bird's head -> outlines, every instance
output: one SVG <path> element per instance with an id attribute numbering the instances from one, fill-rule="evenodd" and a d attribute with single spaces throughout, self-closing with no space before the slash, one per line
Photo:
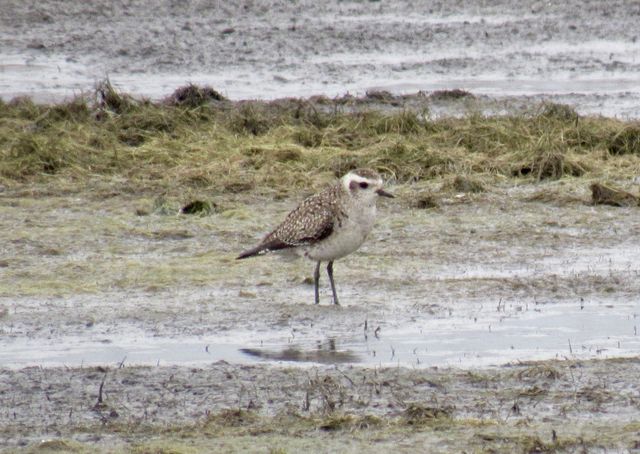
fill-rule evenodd
<path id="1" fill-rule="evenodd" d="M 368 200 L 374 200 L 379 196 L 394 198 L 394 196 L 383 189 L 383 181 L 379 174 L 375 171 L 370 169 L 357 169 L 351 171 L 342 177 L 342 184 L 352 197 L 363 201 Z"/>

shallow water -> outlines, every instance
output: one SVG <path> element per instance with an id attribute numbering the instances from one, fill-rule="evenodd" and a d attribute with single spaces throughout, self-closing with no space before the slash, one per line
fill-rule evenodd
<path id="1" fill-rule="evenodd" d="M 68 336 L 44 342 L 40 339 L 19 339 L 1 342 L 0 361 L 3 367 L 18 368 L 28 366 L 62 366 L 73 367 L 95 365 L 202 365 L 222 360 L 234 363 L 253 363 L 348 364 L 370 366 L 399 366 L 408 367 L 453 366 L 468 368 L 532 360 L 606 358 L 637 355 L 640 350 L 638 327 L 640 323 L 640 301 L 611 303 L 607 302 L 508 304 L 503 307 L 484 305 L 478 309 L 456 310 L 453 315 L 442 317 L 423 317 L 410 323 L 377 330 L 374 325 L 355 333 L 334 333 L 322 336 L 292 334 L 288 332 L 248 333 L 237 332 L 232 335 L 173 338 L 149 336 L 143 332 L 100 339 Z"/>
<path id="2" fill-rule="evenodd" d="M 0 77 L 0 97 L 6 100 L 18 95 L 29 95 L 40 101 L 53 101 L 83 93 L 91 93 L 96 83 L 108 77 L 117 88 L 136 95 L 160 99 L 187 83 L 208 84 L 231 99 L 358 95 L 380 88 L 398 94 L 461 88 L 482 97 L 479 108 L 498 113 L 487 101 L 507 102 L 506 110 L 545 100 L 572 104 L 579 113 L 640 118 L 640 51 L 636 24 L 640 13 L 636 2 L 625 0 L 614 2 L 495 2 L 448 2 L 426 5 L 421 2 L 275 2 L 252 4 L 212 4 L 188 3 L 176 10 L 171 2 L 154 2 L 152 9 L 143 2 L 115 8 L 66 1 L 64 11 L 56 1 L 40 2 L 38 12 L 17 1 L 8 1 L 0 14 Z"/>

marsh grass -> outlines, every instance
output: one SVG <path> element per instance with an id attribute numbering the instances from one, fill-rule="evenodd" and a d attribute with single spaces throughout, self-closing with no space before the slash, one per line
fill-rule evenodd
<path id="1" fill-rule="evenodd" d="M 268 417 L 256 415 L 250 412 L 233 410 L 210 416 L 202 426 L 197 425 L 183 430 L 178 429 L 174 432 L 183 440 L 196 439 L 202 436 L 225 440 L 227 446 L 242 445 L 246 437 L 251 440 L 260 435 L 262 441 L 278 445 L 270 452 L 298 452 L 296 440 L 300 439 L 315 440 L 319 444 L 327 432 L 333 440 L 342 440 L 352 446 L 355 440 L 366 443 L 404 438 L 406 446 L 419 447 L 425 442 L 421 435 L 430 434 L 451 445 L 461 447 L 460 440 L 465 440 L 465 446 L 475 452 L 543 452 L 586 451 L 592 448 L 614 444 L 623 446 L 629 442 L 619 442 L 624 437 L 628 438 L 636 426 L 623 427 L 575 434 L 559 428 L 553 431 L 548 424 L 541 428 L 534 422 L 504 424 L 505 422 L 492 419 L 454 418 L 447 412 L 417 405 L 408 407 L 402 418 L 383 418 L 371 415 L 331 414 L 320 418 L 295 415 Z"/>
<path id="2" fill-rule="evenodd" d="M 461 118 L 431 119 L 427 112 L 414 112 L 406 109 L 349 111 L 338 101 L 282 100 L 271 102 L 231 102 L 218 97 L 214 90 L 189 85 L 163 103 L 153 103 L 120 93 L 107 81 L 99 84 L 93 97 L 81 97 L 57 105 L 39 105 L 26 98 L 0 103 L 0 183 L 8 184 L 43 180 L 51 184 L 73 182 L 81 187 L 88 179 L 115 178 L 124 179 L 136 190 L 150 189 L 171 192 L 192 188 L 203 188 L 222 193 L 274 191 L 280 193 L 309 187 L 310 176 L 340 175 L 357 166 L 372 166 L 398 184 L 443 177 L 451 180 L 478 181 L 477 176 L 530 181 L 571 177 L 606 178 L 612 174 L 622 178 L 640 174 L 640 126 L 636 123 L 597 117 L 582 118 L 567 106 L 546 104 L 530 115 L 486 117 L 475 112 Z M 470 190 L 483 190 L 478 185 Z"/>
<path id="3" fill-rule="evenodd" d="M 443 423 L 451 423 L 454 408 L 443 406 L 427 406 L 417 403 L 413 403 L 408 405 L 404 412 L 404 423 L 410 426 L 437 426 Z"/>

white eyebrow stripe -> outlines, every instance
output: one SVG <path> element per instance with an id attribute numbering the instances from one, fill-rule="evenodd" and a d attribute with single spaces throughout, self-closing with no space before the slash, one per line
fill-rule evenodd
<path id="1" fill-rule="evenodd" d="M 375 183 L 379 180 L 375 179 L 372 179 L 355 174 L 350 174 L 349 176 L 349 180 L 351 181 L 360 182 Z"/>

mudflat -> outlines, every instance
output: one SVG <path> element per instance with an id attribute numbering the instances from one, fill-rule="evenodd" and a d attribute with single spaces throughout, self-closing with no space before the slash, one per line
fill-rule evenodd
<path id="1" fill-rule="evenodd" d="M 632 452 L 640 448 L 639 407 L 640 225 L 638 221 L 640 142 L 638 77 L 637 2 L 389 2 L 63 2 L 5 1 L 0 9 L 1 62 L 0 103 L 0 446 L 1 452 L 361 452 L 374 449 L 384 452 Z M 379 220 L 362 249 L 334 264 L 342 306 L 333 306 L 325 276 L 319 306 L 313 304 L 312 263 L 268 256 L 240 262 L 234 258 L 279 222 L 302 199 L 356 166 L 375 167 L 398 198 L 379 203 Z"/>
<path id="2" fill-rule="evenodd" d="M 640 8 L 635 0 L 542 2 L 537 0 L 517 1 L 506 0 L 427 2 L 403 1 L 388 2 L 300 1 L 273 0 L 256 2 L 150 1 L 66 1 L 62 7 L 56 0 L 33 1 L 5 0 L 0 14 L 1 98 L 8 99 L 19 94 L 50 102 L 93 91 L 96 83 L 108 77 L 119 90 L 158 100 L 186 83 L 209 84 L 232 100 L 294 97 L 364 95 L 367 91 L 384 90 L 399 94 L 455 89 L 469 90 L 490 104 L 489 109 L 497 112 L 544 100 L 574 105 L 578 113 L 639 118 L 640 92 L 637 81 L 640 76 L 637 23 L 640 17 Z"/>
<path id="3" fill-rule="evenodd" d="M 425 446 L 436 451 L 461 450 L 630 449 L 637 444 L 639 363 L 637 358 L 638 230 L 637 207 L 591 206 L 587 187 L 563 181 L 516 187 L 495 187 L 480 193 L 458 193 L 431 187 L 440 204 L 434 208 L 415 207 L 415 186 L 400 185 L 392 188 L 399 198 L 381 205 L 379 223 L 361 251 L 336 263 L 336 276 L 343 301 L 341 308 L 331 305 L 328 287 L 323 289 L 320 306 L 313 305 L 312 264 L 302 260 L 289 262 L 272 255 L 238 263 L 233 257 L 285 214 L 294 202 L 248 194 L 225 198 L 226 210 L 202 216 L 177 214 L 181 200 L 165 201 L 165 210 L 152 211 L 153 199 L 130 194 L 106 196 L 100 188 L 66 194 L 47 194 L 45 186 L 4 190 L 1 201 L 4 242 L 0 306 L 2 316 L 1 433 L 5 450 L 40 449 L 126 451 L 130 449 L 189 451 L 358 451 L 369 445 L 409 452 Z"/>

